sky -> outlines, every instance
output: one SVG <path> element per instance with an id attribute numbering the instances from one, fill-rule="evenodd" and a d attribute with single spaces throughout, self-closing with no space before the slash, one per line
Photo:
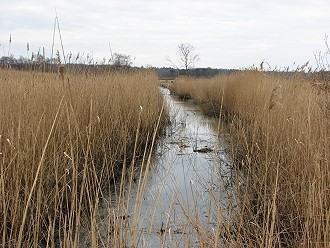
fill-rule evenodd
<path id="1" fill-rule="evenodd" d="M 194 47 L 200 58 L 195 67 L 204 67 L 235 69 L 244 68 L 259 64 L 264 60 L 273 68 L 295 67 L 309 61 L 312 66 L 316 66 L 314 54 L 318 52 L 325 52 L 326 48 L 324 40 L 326 34 L 330 35 L 330 0 L 265 0 L 261 1 L 251 0 L 119 0 L 0 0 L 0 57 L 5 55 L 12 54 L 17 58 L 21 56 L 30 57 L 32 52 L 36 53 L 44 47 L 46 57 L 52 57 L 52 49 L 62 51 L 59 32 L 57 26 L 54 33 L 55 18 L 57 14 L 63 44 L 64 54 L 72 53 L 74 57 L 79 53 L 81 61 L 86 60 L 87 56 L 95 62 L 111 58 L 110 48 L 113 53 L 130 55 L 135 66 L 147 66 L 166 67 L 171 65 L 168 59 L 177 65 L 177 45 L 183 43 L 189 43 Z M 27 52 L 27 43 L 29 43 L 29 52 Z"/>

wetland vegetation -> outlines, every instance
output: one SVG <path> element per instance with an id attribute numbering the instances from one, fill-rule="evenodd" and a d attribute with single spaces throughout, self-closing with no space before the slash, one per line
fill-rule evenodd
<path id="1" fill-rule="evenodd" d="M 147 247 L 152 244 L 157 246 L 204 247 L 327 247 L 330 241 L 330 153 L 330 117 L 329 76 L 325 73 L 295 73 L 267 72 L 251 69 L 222 74 L 209 78 L 183 76 L 162 83 L 171 93 L 189 101 L 184 103 L 160 89 L 157 75 L 153 69 L 123 70 L 67 70 L 63 65 L 57 73 L 0 68 L 0 209 L 1 247 Z M 202 118 L 201 112 L 212 117 Z M 170 105 L 174 102 L 179 111 Z"/>

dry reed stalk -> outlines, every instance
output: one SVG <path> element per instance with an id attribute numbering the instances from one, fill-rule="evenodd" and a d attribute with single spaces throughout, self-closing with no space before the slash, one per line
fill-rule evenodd
<path id="1" fill-rule="evenodd" d="M 277 85 L 277 86 L 273 88 L 270 99 L 269 104 L 269 105 L 268 109 L 270 110 L 274 108 L 276 106 L 281 105 L 280 101 L 282 97 L 281 90 L 282 86 L 281 85 Z"/>
<path id="2" fill-rule="evenodd" d="M 236 237 L 235 244 L 245 244 L 270 247 L 281 246 L 312 246 L 324 247 L 330 242 L 328 233 L 330 222 L 327 216 L 329 211 L 330 195 L 324 195 L 328 191 L 330 179 L 329 156 L 327 152 L 330 148 L 329 135 L 329 117 L 327 113 L 327 94 L 313 89 L 315 82 L 310 80 L 298 73 L 288 77 L 279 73 L 264 75 L 256 71 L 247 71 L 229 75 L 220 75 L 211 79 L 193 79 L 185 80 L 184 84 L 177 80 L 173 86 L 190 95 L 196 100 L 204 105 L 205 111 L 209 113 L 225 112 L 230 125 L 231 139 L 230 139 L 233 163 L 245 173 L 245 190 L 240 190 L 241 212 L 238 212 L 232 227 L 241 238 Z M 312 167 L 316 157 L 318 162 Z"/>
<path id="3" fill-rule="evenodd" d="M 63 83 L 64 81 L 64 77 L 66 70 L 65 66 L 61 64 L 60 66 L 59 64 L 59 69 L 58 70 L 60 74 L 62 81 Z"/>
<path id="4" fill-rule="evenodd" d="M 2 234 L 0 246 L 38 246 L 42 244 L 77 247 L 80 243 L 82 225 L 94 225 L 93 242 L 98 243 L 97 228 L 96 224 L 98 220 L 97 198 L 104 197 L 104 188 L 111 181 L 117 181 L 121 172 L 123 160 L 131 161 L 133 155 L 140 156 L 152 146 L 146 134 L 154 132 L 158 135 L 165 123 L 165 114 L 159 115 L 163 104 L 163 100 L 156 83 L 158 78 L 153 71 L 147 70 L 134 72 L 100 73 L 89 79 L 80 74 L 70 74 L 70 96 L 62 84 L 66 73 L 63 66 L 59 71 L 61 81 L 56 74 L 32 72 L 1 71 L 0 84 L 0 102 L 2 107 L 0 113 L 0 192 L 0 219 Z M 64 96 L 63 102 L 67 103 L 57 110 L 62 96 Z M 139 111 L 142 105 L 143 112 Z M 114 239 L 121 237 L 110 237 Z"/>

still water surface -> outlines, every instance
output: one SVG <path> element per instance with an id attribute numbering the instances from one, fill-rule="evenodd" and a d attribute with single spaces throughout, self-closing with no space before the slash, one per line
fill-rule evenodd
<path id="1" fill-rule="evenodd" d="M 232 169 L 228 158 L 225 152 L 225 140 L 221 137 L 226 135 L 217 119 L 205 116 L 192 101 L 182 101 L 171 95 L 167 89 L 161 89 L 171 116 L 171 123 L 167 129 L 165 137 L 160 141 L 148 172 L 146 183 L 143 192 L 139 192 L 139 184 L 138 175 L 140 170 L 136 168 L 137 174 L 131 184 L 125 185 L 126 199 L 123 204 L 127 207 L 121 209 L 121 214 L 111 209 L 120 208 L 115 190 L 110 193 L 110 200 L 100 203 L 99 209 L 101 221 L 98 225 L 98 233 L 104 244 L 107 244 L 110 227 L 107 216 L 114 213 L 125 221 L 127 247 L 198 247 L 198 237 L 196 225 L 200 225 L 211 233 L 215 230 L 217 222 L 229 218 L 226 214 L 226 210 L 229 206 L 228 198 L 231 185 Z M 140 194 L 138 205 L 135 199 Z M 219 208 L 221 208 L 221 216 L 219 216 Z"/>

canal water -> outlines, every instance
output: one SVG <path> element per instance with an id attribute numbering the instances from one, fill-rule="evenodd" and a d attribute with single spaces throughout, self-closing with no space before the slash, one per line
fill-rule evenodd
<path id="1" fill-rule="evenodd" d="M 224 136 L 227 135 L 218 119 L 205 116 L 193 101 L 181 101 L 178 97 L 171 95 L 168 89 L 160 88 L 170 112 L 171 122 L 166 131 L 165 137 L 158 144 L 156 152 L 151 161 L 150 167 L 146 169 L 135 168 L 135 174 L 132 178 L 131 182 L 124 185 L 125 196 L 119 200 L 117 191 L 113 189 L 108 200 L 100 202 L 99 207 L 100 223 L 97 224 L 97 231 L 100 241 L 100 246 L 117 245 L 110 242 L 112 235 L 121 235 L 123 240 L 121 244 L 130 247 L 198 247 L 200 230 L 210 234 L 214 233 L 218 223 L 230 219 L 230 212 L 232 207 L 232 178 L 233 174 L 229 159 L 225 152 L 226 144 Z M 113 220 L 117 220 L 115 225 L 121 225 L 117 232 L 112 230 Z M 147 177 L 138 179 L 141 173 Z M 85 241 L 84 246 L 88 246 L 89 241 Z M 111 215 L 112 221 L 108 221 Z"/>

